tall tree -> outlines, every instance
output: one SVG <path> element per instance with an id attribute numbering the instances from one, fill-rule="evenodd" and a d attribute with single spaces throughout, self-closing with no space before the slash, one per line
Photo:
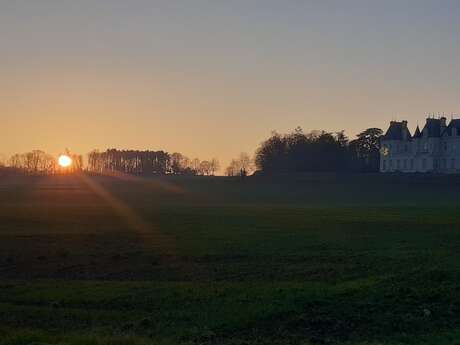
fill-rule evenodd
<path id="1" fill-rule="evenodd" d="M 212 158 L 210 162 L 210 173 L 211 175 L 215 175 L 215 174 L 220 168 L 220 164 L 218 159 L 216 158 Z"/>
<path id="2" fill-rule="evenodd" d="M 255 162 L 258 169 L 262 171 L 271 173 L 282 172 L 338 172 L 355 170 L 356 171 L 378 171 L 379 166 L 379 139 L 382 134 L 381 130 L 377 128 L 370 128 L 357 135 L 357 139 L 350 142 L 343 131 L 332 133 L 321 131 L 313 131 L 305 135 L 299 126 L 293 132 L 283 135 L 274 132 L 268 139 L 263 142 L 257 150 Z M 227 173 L 232 173 L 233 169 L 229 168 Z"/>
<path id="3" fill-rule="evenodd" d="M 11 167 L 26 174 L 35 175 L 52 174 L 56 172 L 56 159 L 52 156 L 40 150 L 34 150 L 21 154 L 15 154 L 10 158 L 9 163 L 10 167 Z"/>
<path id="4" fill-rule="evenodd" d="M 199 173 L 208 175 L 216 172 L 219 167 L 217 159 L 202 162 L 197 158 L 191 161 L 189 158 L 177 152 L 170 154 L 164 151 L 155 151 L 125 150 L 109 149 L 103 152 L 95 150 L 88 153 L 88 171 L 98 173 L 102 173 L 106 171 L 111 172 L 115 171 L 129 174 L 150 175 L 180 174 L 195 175 Z"/>
<path id="5" fill-rule="evenodd" d="M 380 144 L 380 138 L 384 132 L 378 128 L 368 128 L 362 132 L 357 135 L 357 139 L 353 140 L 350 144 L 350 150 L 354 156 L 360 170 L 368 172 L 378 172 L 379 170 L 380 152 L 379 154 Z"/>
<path id="6" fill-rule="evenodd" d="M 233 159 L 232 159 L 228 167 L 226 168 L 225 173 L 228 176 L 245 176 L 252 173 L 254 169 L 254 165 L 253 161 L 247 153 L 243 152 L 241 152 L 238 157 L 239 158 Z"/>

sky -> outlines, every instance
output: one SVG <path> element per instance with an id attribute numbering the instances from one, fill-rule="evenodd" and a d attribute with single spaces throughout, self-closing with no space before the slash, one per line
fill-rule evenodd
<path id="1" fill-rule="evenodd" d="M 67 148 L 83 155 L 93 149 L 124 148 L 178 151 L 192 158 L 219 158 L 223 166 L 243 151 L 252 154 L 260 143 L 273 131 L 288 132 L 299 126 L 306 132 L 319 129 L 330 131 L 345 130 L 350 138 L 368 127 L 386 128 L 390 120 L 408 120 L 410 128 L 423 124 L 428 113 L 452 115 L 460 112 L 460 4 L 456 1 L 386 1 L 214 0 L 175 1 L 135 0 L 0 0 L 0 153 L 5 156 L 38 148 L 56 155 Z"/>

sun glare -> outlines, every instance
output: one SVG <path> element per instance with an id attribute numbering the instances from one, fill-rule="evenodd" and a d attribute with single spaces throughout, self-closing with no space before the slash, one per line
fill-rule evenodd
<path id="1" fill-rule="evenodd" d="M 58 159 L 58 164 L 62 167 L 68 167 L 72 164 L 72 160 L 69 156 L 65 155 L 60 155 Z"/>

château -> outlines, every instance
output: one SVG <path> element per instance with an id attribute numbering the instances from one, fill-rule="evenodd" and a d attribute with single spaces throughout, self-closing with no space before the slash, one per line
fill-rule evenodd
<path id="1" fill-rule="evenodd" d="M 388 129 L 385 134 L 381 139 L 380 162 L 380 171 L 385 173 L 388 172 L 423 172 L 446 173 L 460 173 L 460 119 L 452 119 L 448 125 L 445 117 L 440 118 L 427 118 L 424 126 L 421 131 L 418 126 L 412 136 L 407 125 L 407 121 L 391 121 Z"/>

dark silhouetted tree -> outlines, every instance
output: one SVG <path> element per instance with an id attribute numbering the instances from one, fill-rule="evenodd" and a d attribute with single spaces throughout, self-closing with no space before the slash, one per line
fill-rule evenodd
<path id="1" fill-rule="evenodd" d="M 164 175 L 168 174 L 181 175 L 194 175 L 198 174 L 207 175 L 212 175 L 220 168 L 217 159 L 209 161 L 201 161 L 197 158 L 191 160 L 185 156 L 179 153 L 170 154 L 164 151 L 116 150 L 118 149 L 109 149 L 103 152 L 96 150 L 91 151 L 88 155 L 88 171 L 97 173 L 112 172 L 120 172 L 129 174 L 146 175 Z"/>
<path id="2" fill-rule="evenodd" d="M 345 135 L 344 131 L 333 133 L 322 131 L 313 131 L 305 135 L 299 126 L 293 132 L 283 135 L 273 132 L 271 136 L 260 145 L 256 152 L 255 162 L 258 169 L 262 171 L 271 173 L 286 172 L 342 172 L 355 170 L 360 171 L 378 171 L 378 161 L 379 155 L 378 144 L 382 131 L 375 128 L 369 129 L 359 134 L 357 139 L 350 143 Z M 233 169 L 228 168 L 228 173 L 232 173 Z"/>
<path id="3" fill-rule="evenodd" d="M 225 170 L 225 174 L 228 176 L 245 176 L 251 174 L 254 170 L 254 165 L 253 161 L 247 153 L 243 152 L 235 159 L 232 159 L 229 165 Z"/>
<path id="4" fill-rule="evenodd" d="M 357 135 L 357 139 L 350 142 L 349 148 L 352 155 L 353 160 L 354 160 L 353 164 L 358 170 L 366 172 L 379 172 L 379 166 L 380 156 L 379 152 L 380 146 L 380 138 L 384 132 L 378 128 L 369 128 L 362 132 Z"/>
<path id="5" fill-rule="evenodd" d="M 33 175 L 42 175 L 55 174 L 57 165 L 56 159 L 52 156 L 40 150 L 34 150 L 21 154 L 15 154 L 10 158 L 9 163 L 10 167 L 26 174 Z"/>

